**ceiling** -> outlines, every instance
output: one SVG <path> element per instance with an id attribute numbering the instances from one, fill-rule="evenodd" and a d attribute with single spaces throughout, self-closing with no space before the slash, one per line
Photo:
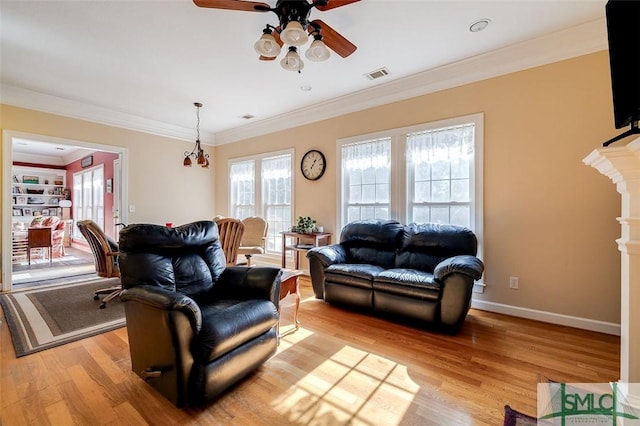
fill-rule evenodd
<path id="1" fill-rule="evenodd" d="M 365 0 L 328 11 L 312 10 L 310 19 L 321 19 L 359 47 L 355 53 L 344 59 L 335 54 L 325 63 L 306 62 L 301 74 L 282 69 L 277 61 L 258 61 L 253 46 L 266 24 L 278 25 L 276 14 L 199 8 L 189 0 L 161 1 L 13 1 L 1 0 L 0 5 L 1 43 L 0 47 L 2 103 L 190 140 L 195 139 L 195 100 L 204 104 L 200 114 L 203 144 L 215 145 L 328 117 L 470 81 L 606 48 L 606 30 L 604 24 L 604 0 L 496 0 Z M 492 22 L 484 31 L 472 33 L 469 28 L 474 21 L 487 17 Z M 391 75 L 370 81 L 364 74 L 386 67 Z M 531 40 L 542 40 L 542 44 L 532 45 Z"/>

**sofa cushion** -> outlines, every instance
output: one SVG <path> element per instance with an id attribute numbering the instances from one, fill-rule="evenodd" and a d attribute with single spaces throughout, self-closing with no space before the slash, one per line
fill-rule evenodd
<path id="1" fill-rule="evenodd" d="M 333 283 L 371 289 L 373 280 L 375 276 L 384 271 L 384 268 L 375 265 L 365 264 L 336 264 L 328 267 L 325 271 L 325 281 Z"/>
<path id="2" fill-rule="evenodd" d="M 340 243 L 344 247 L 347 254 L 347 261 L 350 263 L 368 263 L 377 265 L 387 268 L 393 267 L 396 251 L 400 247 L 404 232 L 404 226 L 396 221 L 390 220 L 366 220 L 349 223 L 345 226 L 341 232 Z"/>
<path id="3" fill-rule="evenodd" d="M 477 251 L 477 240 L 475 234 L 467 228 L 451 225 L 430 223 L 420 224 L 412 223 L 406 227 L 406 232 L 403 236 L 402 245 L 396 256 L 395 263 L 395 268 L 403 268 L 416 269 L 424 271 L 433 272 L 437 264 L 447 258 L 457 255 L 475 255 Z"/>
<path id="4" fill-rule="evenodd" d="M 390 269 L 380 273 L 374 278 L 373 285 L 374 291 L 381 291 L 405 297 L 426 300 L 438 301 L 440 290 L 440 284 L 434 280 L 433 274 L 427 272 L 411 269 Z"/>
<path id="5" fill-rule="evenodd" d="M 277 324 L 278 318 L 277 309 L 273 303 L 267 300 L 257 300 L 253 299 L 244 301 L 232 300 L 221 300 L 213 302 L 205 306 L 200 306 L 202 314 L 202 326 L 196 338 L 196 351 L 200 356 L 202 361 L 206 363 L 212 361 L 260 335 L 268 331 Z"/>
<path id="6" fill-rule="evenodd" d="M 50 227 L 54 230 L 59 230 L 64 229 L 64 224 L 59 217 L 55 216 L 46 216 L 42 215 L 40 216 L 36 216 L 31 222 L 30 226 L 35 227 Z"/>

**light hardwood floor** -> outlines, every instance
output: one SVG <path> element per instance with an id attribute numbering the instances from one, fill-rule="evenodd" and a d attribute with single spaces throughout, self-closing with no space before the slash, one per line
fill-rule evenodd
<path id="1" fill-rule="evenodd" d="M 303 298 L 300 309 L 301 329 L 283 337 L 277 354 L 253 374 L 216 401 L 203 408 L 182 410 L 173 406 L 131 372 L 126 329 L 120 329 L 59 347 L 16 359 L 4 317 L 0 329 L 0 419 L 3 425 L 100 425 L 173 424 L 196 425 L 432 425 L 502 425 L 504 404 L 533 415 L 536 409 L 536 383 L 542 377 L 562 382 L 600 382 L 617 381 L 619 373 L 619 337 L 472 310 L 460 334 L 449 336 L 432 333 L 335 307 L 313 298 L 308 279 L 302 278 L 301 283 Z M 284 302 L 282 332 L 290 326 L 292 303 L 290 295 Z"/>

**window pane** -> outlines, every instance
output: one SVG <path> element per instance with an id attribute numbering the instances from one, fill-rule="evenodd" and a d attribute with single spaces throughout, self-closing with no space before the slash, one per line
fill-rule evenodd
<path id="1" fill-rule="evenodd" d="M 451 224 L 462 226 L 470 228 L 471 226 L 470 220 L 471 218 L 471 211 L 469 205 L 462 206 L 451 206 Z"/>
<path id="2" fill-rule="evenodd" d="M 376 184 L 376 203 L 387 204 L 390 202 L 390 198 L 389 200 L 390 195 L 389 184 L 386 183 Z"/>
<path id="3" fill-rule="evenodd" d="M 444 207 L 440 206 L 433 206 L 431 209 L 431 215 L 430 222 L 435 223 L 442 224 L 446 224 L 450 223 L 449 210 L 449 206 Z"/>
<path id="4" fill-rule="evenodd" d="M 448 162 L 440 161 L 439 162 L 432 164 L 432 179 L 449 179 L 450 175 L 450 167 Z"/>
<path id="5" fill-rule="evenodd" d="M 451 196 L 452 200 L 462 202 L 470 202 L 469 185 L 469 179 L 460 179 L 458 180 L 451 180 Z"/>
<path id="6" fill-rule="evenodd" d="M 389 209 L 386 207 L 376 207 L 374 217 L 372 218 L 379 219 L 389 219 L 390 217 L 389 213 Z"/>
<path id="7" fill-rule="evenodd" d="M 430 200 L 431 196 L 431 188 L 430 183 L 416 182 L 414 185 L 414 202 L 424 202 Z"/>
<path id="8" fill-rule="evenodd" d="M 375 185 L 374 185 L 368 184 L 370 185 L 364 185 L 361 187 L 362 193 L 362 200 L 360 200 L 364 203 L 372 203 L 376 201 L 376 189 Z"/>
<path id="9" fill-rule="evenodd" d="M 447 180 L 443 181 L 433 181 L 431 186 L 432 190 L 432 194 L 431 201 L 438 202 L 445 202 L 450 201 L 451 197 L 450 196 L 450 181 Z"/>
<path id="10" fill-rule="evenodd" d="M 413 219 L 412 222 L 421 223 L 429 223 L 430 221 L 430 208 L 426 206 L 414 206 L 412 215 Z"/>
<path id="11" fill-rule="evenodd" d="M 470 172 L 470 158 L 462 158 L 451 161 L 451 178 L 454 179 L 469 178 Z"/>

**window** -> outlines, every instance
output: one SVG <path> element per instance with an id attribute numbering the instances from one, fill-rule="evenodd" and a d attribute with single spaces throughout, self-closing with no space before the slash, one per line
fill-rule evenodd
<path id="1" fill-rule="evenodd" d="M 447 223 L 465 226 L 473 230 L 481 243 L 482 229 L 482 150 L 483 117 L 481 113 L 467 116 L 408 127 L 338 141 L 338 155 L 341 168 L 338 223 L 340 227 L 352 221 L 362 219 L 395 219 L 403 223 L 419 222 Z"/>
<path id="2" fill-rule="evenodd" d="M 472 222 L 474 215 L 472 208 L 473 183 L 474 123 L 465 125 L 424 131 L 407 134 L 407 148 L 406 146 L 408 182 L 407 205 L 408 221 L 420 223 L 449 223 L 474 229 Z"/>
<path id="3" fill-rule="evenodd" d="M 347 223 L 357 220 L 377 218 L 388 219 L 391 211 L 390 200 L 391 145 L 391 138 L 381 138 L 383 139 L 372 140 L 350 144 L 342 145 L 342 181 L 345 197 L 342 215 Z"/>
<path id="4" fill-rule="evenodd" d="M 104 230 L 104 197 L 103 178 L 104 174 L 103 165 L 79 172 L 73 174 L 73 189 L 74 193 L 73 198 L 74 220 L 92 220 Z M 74 238 L 83 238 L 76 226 L 74 229 Z"/>
<path id="5" fill-rule="evenodd" d="M 292 150 L 284 153 L 270 153 L 248 159 L 230 160 L 230 214 L 234 217 L 241 219 L 251 216 L 260 216 L 265 218 L 269 225 L 266 247 L 269 252 L 281 252 L 282 242 L 281 232 L 291 229 L 292 215 L 291 195 L 292 191 Z"/>

